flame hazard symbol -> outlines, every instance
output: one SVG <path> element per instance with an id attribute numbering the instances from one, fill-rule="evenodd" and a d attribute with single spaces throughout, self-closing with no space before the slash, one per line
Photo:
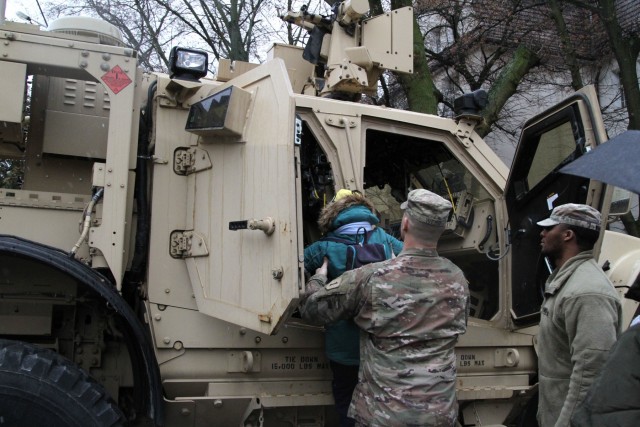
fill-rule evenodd
<path id="1" fill-rule="evenodd" d="M 103 74 L 102 79 L 111 90 L 116 94 L 117 94 L 131 83 L 133 82 L 124 71 L 117 65 L 109 71 L 104 75 Z"/>

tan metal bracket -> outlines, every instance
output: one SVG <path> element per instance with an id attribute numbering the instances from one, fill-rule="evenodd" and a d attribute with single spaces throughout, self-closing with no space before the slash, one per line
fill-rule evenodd
<path id="1" fill-rule="evenodd" d="M 514 367 L 518 366 L 520 359 L 519 351 L 514 348 L 501 348 L 501 349 L 495 349 L 494 367 Z"/>
<path id="2" fill-rule="evenodd" d="M 227 354 L 227 373 L 246 373 L 261 372 L 261 353 L 257 351 L 232 351 Z"/>
<path id="3" fill-rule="evenodd" d="M 186 100 L 194 95 L 202 85 L 202 83 L 198 81 L 191 81 L 178 79 L 174 79 L 169 82 L 164 89 L 158 94 L 159 104 L 163 107 L 188 109 L 191 105 L 182 105 Z"/>
<path id="4" fill-rule="evenodd" d="M 325 122 L 330 126 L 341 128 L 354 128 L 358 125 L 356 121 L 343 116 L 334 115 L 330 115 L 325 118 Z"/>
<path id="5" fill-rule="evenodd" d="M 174 172 L 178 175 L 187 175 L 212 168 L 212 164 L 208 152 L 202 149 L 195 147 L 179 147 L 174 152 L 174 161 L 173 166 Z"/>
<path id="6" fill-rule="evenodd" d="M 456 129 L 454 134 L 459 141 L 467 148 L 471 147 L 472 141 L 471 136 L 475 127 L 479 124 L 482 119 L 481 116 L 478 121 L 478 116 L 471 117 L 462 117 L 458 120 Z"/>
<path id="7" fill-rule="evenodd" d="M 357 170 L 356 163 L 354 155 L 353 146 L 352 136 L 350 130 L 358 126 L 358 121 L 354 119 L 348 117 L 335 115 L 330 115 L 325 118 L 325 122 L 327 125 L 344 129 L 347 142 L 347 146 L 349 151 L 349 156 L 354 177 L 351 182 L 355 181 L 356 172 Z M 360 189 L 360 183 L 356 182 L 356 187 Z"/>
<path id="8" fill-rule="evenodd" d="M 209 256 L 209 254 L 204 237 L 192 230 L 175 230 L 170 235 L 170 255 L 172 258 L 181 259 L 195 257 Z"/>

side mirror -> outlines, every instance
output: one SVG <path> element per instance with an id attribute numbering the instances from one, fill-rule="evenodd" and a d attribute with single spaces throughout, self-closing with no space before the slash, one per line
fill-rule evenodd
<path id="1" fill-rule="evenodd" d="M 631 199 L 632 193 L 629 191 L 615 186 L 609 212 L 609 215 L 614 215 L 618 216 L 623 215 L 629 212 L 631 208 Z"/>

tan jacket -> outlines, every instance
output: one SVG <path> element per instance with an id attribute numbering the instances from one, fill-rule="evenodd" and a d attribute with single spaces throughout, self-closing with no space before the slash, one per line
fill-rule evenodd
<path id="1" fill-rule="evenodd" d="M 569 426 L 570 419 L 606 360 L 608 353 L 620 334 L 622 313 L 620 300 L 615 289 L 601 268 L 596 264 L 591 251 L 585 251 L 568 260 L 560 269 L 556 269 L 547 280 L 545 287 L 545 298 L 541 308 L 540 330 L 538 337 L 539 359 L 539 399 L 538 421 L 542 427 L 558 426 Z"/>

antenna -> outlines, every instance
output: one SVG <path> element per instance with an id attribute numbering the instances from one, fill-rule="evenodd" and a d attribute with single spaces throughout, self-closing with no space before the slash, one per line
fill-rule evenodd
<path id="1" fill-rule="evenodd" d="M 37 4 L 42 17 L 45 23 L 44 27 L 47 27 L 48 25 L 48 23 L 44 14 L 39 0 L 36 0 L 36 2 Z M 35 20 L 34 22 L 36 22 Z"/>

